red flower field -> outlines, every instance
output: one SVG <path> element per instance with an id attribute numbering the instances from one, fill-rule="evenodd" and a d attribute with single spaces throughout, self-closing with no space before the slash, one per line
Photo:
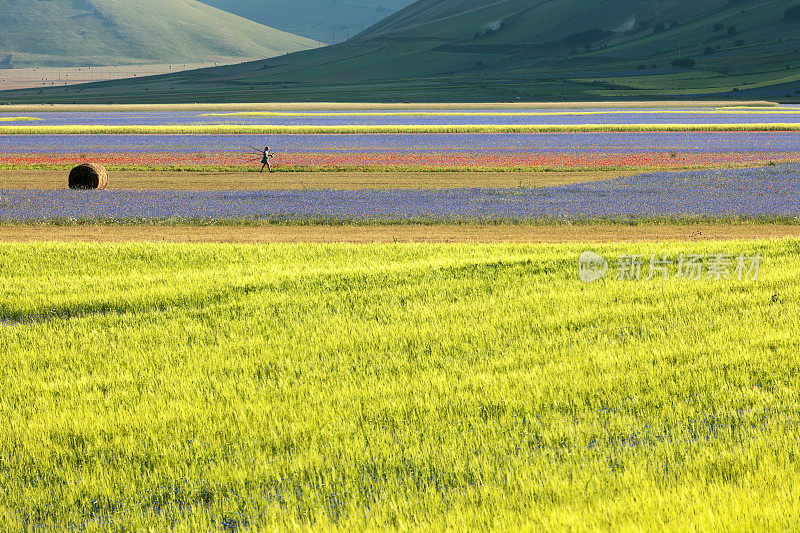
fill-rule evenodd
<path id="1" fill-rule="evenodd" d="M 799 152 L 743 152 L 675 153 L 653 152 L 620 154 L 616 153 L 497 153 L 483 154 L 479 157 L 467 152 L 433 153 L 372 153 L 368 152 L 348 153 L 277 153 L 273 161 L 275 166 L 290 169 L 327 170 L 341 168 L 379 171 L 383 169 L 502 169 L 557 169 L 672 168 L 751 165 L 800 160 Z M 141 168 L 176 167 L 190 169 L 194 167 L 227 167 L 240 169 L 244 166 L 259 167 L 251 156 L 237 153 L 185 153 L 164 152 L 160 153 L 110 153 L 52 154 L 10 153 L 0 154 L 0 165 L 20 167 L 35 167 L 66 166 L 85 160 L 96 161 L 111 167 L 132 167 Z"/>

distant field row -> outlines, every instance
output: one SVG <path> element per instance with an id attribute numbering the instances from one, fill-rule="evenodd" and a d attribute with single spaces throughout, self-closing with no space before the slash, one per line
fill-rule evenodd
<path id="1" fill-rule="evenodd" d="M 61 242 L 94 242 L 257 243 L 394 243 L 403 242 L 456 243 L 569 243 L 696 241 L 719 240 L 800 238 L 800 223 L 784 220 L 766 221 L 672 221 L 664 220 L 629 224 L 618 222 L 602 222 L 573 224 L 463 224 L 345 225 L 247 224 L 178 224 L 117 223 L 0 224 L 0 242 L 56 241 Z"/>
<path id="2" fill-rule="evenodd" d="M 554 125 L 438 125 L 324 126 L 228 125 L 116 125 L 0 126 L 0 135 L 14 135 L 139 134 L 165 134 L 250 135 L 255 134 L 270 135 L 289 134 L 416 134 L 501 133 L 558 133 L 581 132 L 717 132 L 800 131 L 800 123 L 732 124 L 608 124 Z"/>
<path id="3" fill-rule="evenodd" d="M 731 101 L 719 100 L 697 101 L 671 101 L 630 102 L 610 101 L 580 102 L 517 102 L 495 103 L 360 103 L 334 102 L 240 103 L 170 104 L 31 104 L 0 106 L 1 112 L 103 112 L 170 111 L 247 111 L 342 110 L 421 110 L 496 109 L 536 109 L 573 108 L 631 108 L 636 109 L 690 107 L 779 107 L 778 103 L 767 101 Z"/>
<path id="4" fill-rule="evenodd" d="M 61 87 L 79 84 L 174 73 L 189 70 L 241 63 L 256 58 L 243 58 L 221 57 L 202 62 L 192 63 L 171 63 L 111 66 L 51 67 L 0 69 L 0 91 L 30 88 Z"/>
<path id="5" fill-rule="evenodd" d="M 651 110 L 636 110 L 626 109 L 578 111 L 566 109 L 551 111 L 479 111 L 379 111 L 353 112 L 349 111 L 331 112 L 316 112 L 312 111 L 302 112 L 266 111 L 233 112 L 229 113 L 202 113 L 201 117 L 294 117 L 298 118 L 333 117 L 433 117 L 441 116 L 448 117 L 474 117 L 478 116 L 499 117 L 529 117 L 552 116 L 556 117 L 575 116 L 620 115 L 647 115 Z M 670 115 L 783 115 L 800 114 L 800 107 L 788 107 L 757 109 L 744 109 L 740 107 L 720 107 L 707 109 L 653 109 L 651 113 Z"/>
<path id="6" fill-rule="evenodd" d="M 100 127 L 124 127 L 183 128 L 187 131 L 218 126 L 227 127 L 300 128 L 304 131 L 335 131 L 340 128 L 358 131 L 384 131 L 388 128 L 415 131 L 439 131 L 443 128 L 481 128 L 493 131 L 536 127 L 544 130 L 563 129 L 580 131 L 602 127 L 669 128 L 676 124 L 697 126 L 716 125 L 727 129 L 731 125 L 800 124 L 800 107 L 784 106 L 765 108 L 726 107 L 722 108 L 582 109 L 565 108 L 546 110 L 524 109 L 426 110 L 403 110 L 255 111 L 225 112 L 175 111 L 121 112 L 71 112 L 3 113 L 0 108 L 0 121 L 9 126 L 26 127 L 70 127 L 77 128 Z"/>

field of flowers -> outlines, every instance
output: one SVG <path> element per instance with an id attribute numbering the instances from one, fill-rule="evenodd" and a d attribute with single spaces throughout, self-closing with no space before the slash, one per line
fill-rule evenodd
<path id="1" fill-rule="evenodd" d="M 752 219 L 771 218 L 794 219 L 800 217 L 800 164 L 758 168 L 651 173 L 591 183 L 553 187 L 501 189 L 496 188 L 446 189 L 330 190 L 192 191 L 39 191 L 35 190 L 5 191 L 0 199 L 0 221 L 11 222 L 86 220 L 115 221 L 166 221 L 258 220 L 273 222 L 368 222 L 372 223 L 484 221 L 489 222 L 560 220 L 691 218 Z"/>
<path id="2" fill-rule="evenodd" d="M 754 165 L 772 162 L 800 161 L 800 132 L 570 132 L 564 133 L 490 134 L 372 134 L 276 135 L 0 135 L 0 166 L 52 168 L 63 167 L 84 159 L 96 160 L 114 168 L 183 168 L 214 167 L 219 170 L 244 168 L 259 169 L 253 147 L 271 146 L 277 169 L 292 170 L 338 169 L 389 170 L 463 169 L 547 169 L 676 168 L 721 165 Z"/>
<path id="3" fill-rule="evenodd" d="M 789 530 L 800 521 L 800 376 L 796 354 L 800 348 L 800 239 L 596 244 L 397 244 L 391 244 L 0 243 L 0 531 L 501 530 Z M 378 229 L 390 236 L 394 228 L 526 228 L 582 226 L 590 242 L 598 220 L 638 230 L 648 224 L 753 220 L 795 228 L 800 218 L 800 131 L 639 131 L 617 132 L 270 135 L 220 134 L 6 134 L 0 125 L 0 227 L 16 242 L 35 230 L 57 228 L 82 236 L 121 229 L 178 228 L 197 238 L 205 225 L 233 229 Z M 503 170 L 502 176 L 529 176 L 531 169 L 635 168 L 616 179 L 520 184 L 431 187 L 312 187 L 224 190 L 234 173 L 199 172 L 257 168 L 253 150 L 267 144 L 274 150 L 277 172 L 362 168 L 369 177 L 386 170 Z M 205 110 L 121 112 L 106 115 L 24 112 L 50 127 L 172 124 L 340 124 L 444 124 L 504 120 L 543 125 L 644 119 L 609 108 L 584 116 L 578 107 L 570 111 L 518 113 L 378 114 L 205 116 Z M 189 181 L 210 174 L 213 188 L 68 190 L 64 170 L 87 158 L 118 168 L 155 175 L 165 167 Z M 765 120 L 796 121 L 795 108 L 692 110 L 679 120 Z M 3 188 L 4 173 L 31 175 L 46 168 L 63 177 L 63 189 L 45 190 Z M 581 282 L 579 259 L 588 249 L 608 261 L 609 275 L 592 283 Z M 687 263 L 699 267 L 697 278 L 686 273 Z M 749 276 L 738 268 L 750 260 Z"/>
<path id="4" fill-rule="evenodd" d="M 47 112 L 27 113 L 23 116 L 11 113 L 0 113 L 0 121 L 37 121 L 37 125 L 61 126 L 76 125 L 111 126 L 138 125 L 248 125 L 333 126 L 357 125 L 364 126 L 391 125 L 525 125 L 650 124 L 691 124 L 695 125 L 726 124 L 800 123 L 800 106 L 787 106 L 765 108 L 704 108 L 682 109 L 677 108 L 627 109 L 528 109 L 500 110 L 481 109 L 463 110 L 374 110 L 364 111 L 342 110 L 318 111 L 256 111 L 220 112 L 185 111 L 115 112 Z"/>
<path id="5" fill-rule="evenodd" d="M 780 127 L 775 122 L 763 131 L 703 131 L 705 125 L 722 123 L 749 126 L 765 121 L 790 120 L 800 127 L 800 107 L 781 106 L 766 108 L 663 108 L 655 109 L 583 108 L 547 109 L 317 110 L 206 112 L 200 110 L 24 113 L 49 128 L 67 128 L 61 133 L 9 133 L 14 126 L 0 126 L 0 169 L 68 169 L 78 161 L 93 160 L 114 170 L 260 171 L 258 150 L 269 144 L 274 156 L 271 162 L 276 171 L 523 171 L 641 170 L 644 175 L 605 183 L 541 189 L 454 188 L 449 190 L 268 191 L 107 191 L 99 193 L 65 191 L 2 191 L 0 219 L 8 222 L 82 220 L 215 220 L 400 222 L 405 221 L 571 220 L 622 217 L 638 218 L 687 217 L 721 218 L 796 217 L 800 131 L 768 131 Z M 460 126 L 469 125 L 557 127 L 564 131 L 510 133 L 358 133 L 360 125 Z M 324 134 L 292 133 L 222 133 L 226 127 L 256 127 L 260 125 L 354 128 L 343 132 Z M 221 127 L 220 133 L 158 133 L 159 128 Z M 143 133 L 80 133 L 82 124 L 89 128 L 142 128 Z M 602 125 L 604 121 L 611 127 L 634 127 L 645 131 L 580 131 L 584 124 Z M 674 119 L 683 121 L 680 131 L 648 130 L 648 124 L 663 126 Z M 675 175 L 663 170 L 706 169 Z"/>

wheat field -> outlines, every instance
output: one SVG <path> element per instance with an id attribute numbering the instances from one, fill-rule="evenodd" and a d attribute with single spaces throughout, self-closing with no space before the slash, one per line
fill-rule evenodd
<path id="1" fill-rule="evenodd" d="M 576 530 L 657 526 L 666 529 L 783 529 L 800 518 L 798 457 L 800 313 L 800 239 L 590 245 L 589 249 L 610 259 L 627 254 L 757 254 L 764 257 L 758 280 L 613 279 L 584 285 L 577 277 L 577 258 L 588 245 L 574 244 L 113 244 L 39 243 L 0 244 L 0 424 L 0 527 L 5 530 L 84 528 L 88 530 L 289 529 L 562 528 Z"/>

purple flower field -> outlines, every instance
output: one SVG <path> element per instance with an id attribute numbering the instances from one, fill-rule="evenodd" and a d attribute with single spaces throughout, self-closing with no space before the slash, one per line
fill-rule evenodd
<path id="1" fill-rule="evenodd" d="M 800 108 L 796 106 L 784 106 L 776 109 L 748 110 L 729 109 L 721 112 L 710 109 L 647 109 L 639 111 L 612 109 L 592 109 L 589 115 L 586 109 L 519 109 L 508 111 L 478 110 L 462 110 L 454 114 L 445 110 L 429 112 L 446 114 L 414 116 L 392 114 L 398 112 L 389 110 L 364 112 L 326 111 L 322 117 L 314 112 L 299 112 L 281 116 L 205 116 L 206 112 L 190 111 L 160 112 L 88 112 L 70 113 L 52 112 L 25 114 L 40 119 L 35 125 L 158 125 L 179 124 L 282 125 L 440 125 L 556 125 L 615 124 L 701 124 L 800 123 Z M 0 117 L 12 117 L 17 114 L 0 113 Z"/>
<path id="2" fill-rule="evenodd" d="M 474 151 L 515 152 L 533 152 L 631 153 L 646 152 L 717 153 L 722 152 L 786 153 L 800 150 L 800 132 L 576 132 L 570 133 L 391 134 L 225 135 L 167 135 L 163 134 L 67 135 L 0 135 L 0 152 L 15 153 L 145 153 L 168 152 L 176 153 L 217 152 L 223 153 L 242 151 L 249 145 L 260 146 L 262 141 L 268 142 L 275 152 L 345 153 L 350 152 L 427 152 L 440 153 Z"/>
<path id="3" fill-rule="evenodd" d="M 652 173 L 594 183 L 544 188 L 496 189 L 487 188 L 436 190 L 403 189 L 347 191 L 343 190 L 221 191 L 197 192 L 175 191 L 0 191 L 0 221 L 109 220 L 276 220 L 289 221 L 317 220 L 373 222 L 522 220 L 553 219 L 576 220 L 601 218 L 718 217 L 800 217 L 800 163 L 764 168 Z"/>

